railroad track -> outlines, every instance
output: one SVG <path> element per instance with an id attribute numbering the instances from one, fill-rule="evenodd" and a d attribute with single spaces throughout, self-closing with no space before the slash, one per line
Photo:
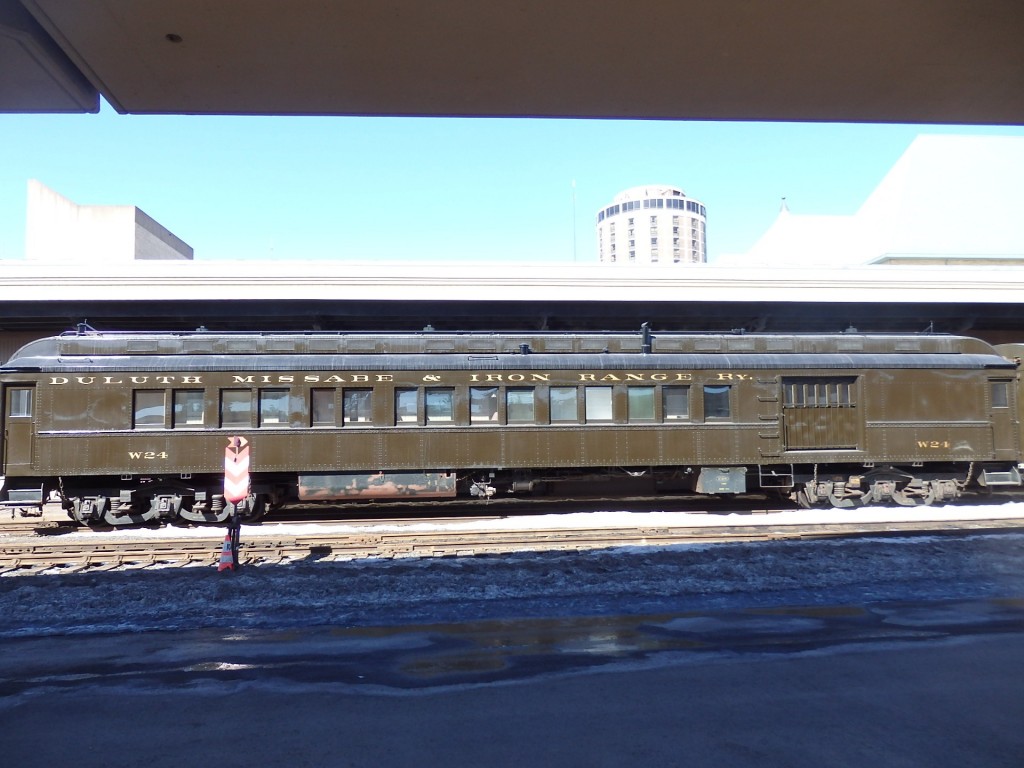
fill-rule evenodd
<path id="1" fill-rule="evenodd" d="M 336 532 L 319 530 L 309 534 L 279 535 L 243 530 L 239 556 L 243 565 L 378 558 L 477 556 L 529 551 L 580 551 L 622 546 L 662 546 L 687 543 L 785 540 L 866 536 L 953 535 L 968 532 L 1004 532 L 1024 529 L 1024 519 L 994 519 L 988 520 L 855 523 L 841 524 L 682 526 L 541 529 L 537 530 L 420 530 L 410 523 L 408 531 L 396 530 L 377 532 L 353 531 L 350 526 L 339 525 Z M 71 541 L 41 537 L 8 537 L 0 541 L 0 575 L 16 575 L 91 572 L 107 570 L 212 565 L 218 561 L 223 537 L 222 529 L 210 529 L 210 534 L 178 538 L 161 537 L 155 530 L 152 537 L 80 536 Z"/>

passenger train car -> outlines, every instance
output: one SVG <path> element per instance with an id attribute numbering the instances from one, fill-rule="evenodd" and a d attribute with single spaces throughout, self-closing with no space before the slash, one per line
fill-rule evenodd
<path id="1" fill-rule="evenodd" d="M 30 503 L 57 492 L 72 517 L 81 523 L 119 525 L 155 520 L 222 521 L 235 511 L 250 519 L 285 503 L 346 499 L 491 497 L 521 494 L 696 492 L 702 494 L 768 493 L 808 506 L 846 507 L 883 502 L 911 505 L 953 500 L 969 487 L 1020 486 L 1021 443 L 1017 364 L 977 339 L 936 335 L 799 335 L 651 333 L 646 327 L 635 333 L 398 333 L 108 333 L 81 331 L 29 343 L 0 369 L 3 408 L 2 501 Z M 249 451 L 250 494 L 235 505 L 224 498 L 225 450 L 244 443 Z"/>

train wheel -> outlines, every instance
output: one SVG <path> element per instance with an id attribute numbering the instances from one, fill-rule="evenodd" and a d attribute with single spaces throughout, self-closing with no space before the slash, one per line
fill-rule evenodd
<path id="1" fill-rule="evenodd" d="M 150 500 L 146 499 L 139 504 L 121 503 L 116 499 L 110 499 L 108 507 L 101 518 L 108 525 L 115 527 L 130 525 L 137 525 L 160 520 L 160 513 L 150 505 Z"/>
<path id="2" fill-rule="evenodd" d="M 928 482 L 928 491 L 924 503 L 929 505 L 936 502 L 943 503 L 957 500 L 961 495 L 961 487 L 956 480 L 950 479 L 943 480 L 941 479 Z"/>
<path id="3" fill-rule="evenodd" d="M 185 507 L 179 515 L 179 519 L 189 523 L 223 523 L 229 518 L 229 512 L 222 508 L 216 511 L 208 511 L 205 507 L 191 508 Z"/>
<path id="4" fill-rule="evenodd" d="M 817 507 L 818 505 L 815 500 L 813 502 L 806 488 L 801 488 L 794 493 L 794 499 L 799 506 L 804 509 L 811 509 Z"/>
<path id="5" fill-rule="evenodd" d="M 255 522 L 262 518 L 266 512 L 266 496 L 263 494 L 251 494 L 237 505 L 227 501 L 224 506 L 224 520 L 237 512 L 239 517 L 242 522 L 249 523 Z"/>
<path id="6" fill-rule="evenodd" d="M 254 523 L 261 519 L 267 512 L 266 496 L 262 494 L 251 494 L 245 502 L 245 506 L 240 515 L 242 521 L 248 523 Z"/>
<path id="7" fill-rule="evenodd" d="M 898 505 L 906 507 L 911 507 L 919 505 L 924 501 L 924 497 L 907 494 L 905 489 L 894 490 L 891 496 L 892 500 Z"/>
<path id="8" fill-rule="evenodd" d="M 71 504 L 69 512 L 72 518 L 80 524 L 87 525 L 92 525 L 100 522 L 107 507 L 108 501 L 106 497 L 73 497 L 69 500 Z"/>
<path id="9" fill-rule="evenodd" d="M 862 501 L 859 497 L 855 498 L 851 497 L 838 497 L 834 495 L 830 495 L 829 498 L 832 507 L 846 509 L 864 505 Z"/>
<path id="10" fill-rule="evenodd" d="M 920 499 L 920 503 L 924 506 L 930 506 L 937 500 L 939 493 L 939 486 L 935 483 L 926 483 L 927 493 Z"/>

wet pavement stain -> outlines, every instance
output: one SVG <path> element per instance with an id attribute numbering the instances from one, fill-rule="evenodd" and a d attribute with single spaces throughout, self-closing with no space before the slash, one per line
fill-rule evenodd
<path id="1" fill-rule="evenodd" d="M 981 600 L 764 608 L 731 611 L 559 618 L 492 619 L 461 623 L 382 627 L 319 627 L 243 631 L 203 630 L 62 638 L 6 639 L 0 654 L 0 699 L 33 690 L 78 690 L 94 686 L 158 687 L 220 683 L 286 683 L 312 685 L 330 683 L 407 690 L 470 684 L 477 685 L 613 666 L 618 663 L 654 660 L 699 662 L 707 660 L 857 646 L 867 648 L 873 643 L 911 642 L 1024 631 L 1024 598 Z"/>
<path id="2" fill-rule="evenodd" d="M 401 674 L 426 680 L 468 675 L 473 676 L 504 671 L 510 668 L 507 658 L 493 654 L 477 654 L 445 655 L 407 660 L 397 668 Z"/>

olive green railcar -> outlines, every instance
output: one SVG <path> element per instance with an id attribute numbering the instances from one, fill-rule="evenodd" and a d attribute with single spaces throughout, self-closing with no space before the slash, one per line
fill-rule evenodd
<path id="1" fill-rule="evenodd" d="M 9 504 L 39 499 L 56 490 L 75 520 L 119 525 L 153 519 L 223 520 L 234 511 L 253 518 L 267 507 L 298 501 L 394 497 L 445 497 L 613 489 L 637 493 L 679 490 L 724 494 L 756 490 L 789 497 L 804 505 L 850 506 L 872 502 L 925 503 L 956 498 L 970 483 L 1019 485 L 1020 427 L 1017 366 L 977 339 L 939 336 L 650 334 L 646 329 L 638 334 L 129 334 L 77 333 L 34 342 L 17 353 L 0 372 L 4 401 L 3 491 Z M 250 463 L 250 495 L 235 506 L 224 498 L 225 450 L 244 443 Z"/>

